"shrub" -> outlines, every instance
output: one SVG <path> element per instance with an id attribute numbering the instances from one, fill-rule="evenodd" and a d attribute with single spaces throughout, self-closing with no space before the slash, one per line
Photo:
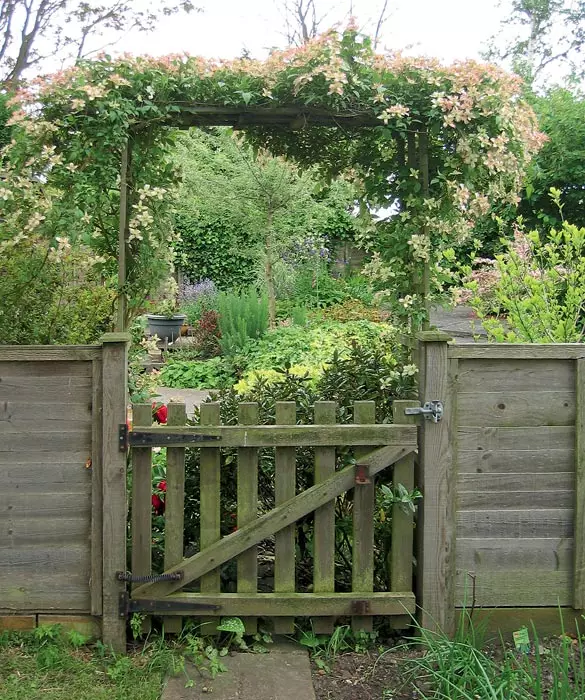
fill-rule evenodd
<path id="1" fill-rule="evenodd" d="M 327 308 L 323 309 L 319 312 L 320 318 L 342 322 L 361 320 L 366 320 L 374 322 L 379 322 L 388 317 L 388 314 L 375 307 L 368 306 L 362 302 L 356 299 L 348 299 L 341 303 L 333 305 Z"/>
<path id="2" fill-rule="evenodd" d="M 471 303 L 491 338 L 500 342 L 532 342 L 536 343 L 581 342 L 584 334 L 585 315 L 585 229 L 564 223 L 560 230 L 553 229 L 542 241 L 537 231 L 527 234 L 517 231 L 513 242 L 509 243 L 506 251 L 484 268 L 489 272 L 480 277 L 469 275 L 466 285 L 471 297 Z M 489 318 L 495 311 L 501 318 Z"/>
<path id="3" fill-rule="evenodd" d="M 177 361 L 170 359 L 163 367 L 158 377 L 159 385 L 172 388 L 217 389 L 226 387 L 233 383 L 234 379 L 230 366 L 223 358 L 215 357 L 204 361 Z"/>
<path id="4" fill-rule="evenodd" d="M 218 291 L 213 281 L 209 279 L 204 279 L 198 282 L 194 283 L 187 280 L 183 281 L 179 290 L 178 300 L 180 309 L 182 313 L 186 314 L 188 324 L 194 326 L 201 317 L 203 313 L 217 310 L 217 299 Z"/>
<path id="5" fill-rule="evenodd" d="M 265 294 L 259 298 L 254 289 L 242 294 L 228 293 L 221 293 L 218 298 L 219 322 L 221 334 L 220 344 L 223 352 L 229 356 L 234 355 L 244 347 L 250 339 L 258 339 L 264 334 L 268 327 L 268 300 Z"/>
<path id="6" fill-rule="evenodd" d="M 219 328 L 219 317 L 217 312 L 212 310 L 202 312 L 201 318 L 197 322 L 193 330 L 194 347 L 199 353 L 201 358 L 205 359 L 217 356 L 221 351 L 220 344 L 221 332 Z"/>
<path id="7" fill-rule="evenodd" d="M 67 246 L 54 250 L 41 241 L 23 243 L 0 253 L 0 343 L 27 344 L 85 344 L 96 342 L 102 334 L 110 328 L 114 305 L 115 291 L 112 285 L 102 283 L 98 270 L 92 266 L 92 259 L 83 247 L 71 248 Z"/>
<path id="8" fill-rule="evenodd" d="M 281 368 L 285 366 L 300 365 L 322 372 L 324 365 L 332 360 L 335 350 L 340 358 L 348 357 L 354 344 L 376 348 L 389 355 L 396 340 L 396 330 L 387 324 L 360 320 L 343 323 L 332 321 L 305 326 L 282 326 L 267 332 L 265 336 L 256 342 L 249 342 L 244 348 L 242 354 L 237 357 L 237 363 L 246 380 L 256 371 Z"/>

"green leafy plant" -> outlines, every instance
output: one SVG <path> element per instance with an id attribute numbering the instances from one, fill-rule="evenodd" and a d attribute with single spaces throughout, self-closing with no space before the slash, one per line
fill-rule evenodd
<path id="1" fill-rule="evenodd" d="M 491 338 L 498 342 L 533 342 L 537 343 L 582 342 L 585 326 L 585 229 L 564 223 L 559 230 L 552 229 L 542 240 L 537 231 L 527 234 L 517 230 L 513 243 L 508 244 L 506 252 L 497 256 L 495 261 L 484 263 L 490 271 L 489 277 L 475 278 L 470 274 L 466 285 L 471 293 L 471 303 Z M 487 280 L 489 295 L 484 294 L 481 283 Z M 498 310 L 498 318 L 490 317 L 496 305 Z"/>
<path id="2" fill-rule="evenodd" d="M 240 294 L 228 293 L 219 294 L 218 301 L 219 324 L 221 332 L 220 344 L 224 354 L 231 356 L 242 350 L 250 339 L 258 339 L 265 333 L 268 327 L 268 299 L 266 295 L 258 296 L 255 290 L 251 289 Z"/>
<path id="3" fill-rule="evenodd" d="M 221 357 L 216 357 L 203 361 L 186 361 L 169 359 L 162 368 L 158 376 L 158 384 L 166 387 L 175 388 L 216 389 L 224 388 L 233 382 L 234 378 L 229 363 Z"/>

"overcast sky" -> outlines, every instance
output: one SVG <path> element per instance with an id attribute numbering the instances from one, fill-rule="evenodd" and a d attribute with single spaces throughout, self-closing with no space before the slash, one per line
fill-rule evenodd
<path id="1" fill-rule="evenodd" d="M 164 19 L 156 33 L 148 35 L 135 35 L 127 37 L 115 48 L 136 53 L 146 53 L 157 55 L 185 51 L 194 55 L 229 58 L 239 55 L 245 48 L 256 58 L 263 58 L 270 47 L 285 45 L 283 20 L 277 0 L 193 0 L 203 8 L 203 12 Z M 389 0 L 390 13 L 382 34 L 384 47 L 394 49 L 406 49 L 411 53 L 435 56 L 447 61 L 466 58 L 477 58 L 487 39 L 498 30 L 499 21 L 506 13 L 507 0 L 500 6 L 499 0 Z M 325 29 L 339 21 L 346 22 L 351 0 L 316 0 L 317 7 L 326 16 L 320 27 Z M 380 11 L 382 0 L 353 0 L 353 9 L 360 25 L 371 29 Z"/>

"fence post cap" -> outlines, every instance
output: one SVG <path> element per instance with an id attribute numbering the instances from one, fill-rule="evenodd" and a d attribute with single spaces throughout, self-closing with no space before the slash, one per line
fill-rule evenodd
<path id="1" fill-rule="evenodd" d="M 103 334 L 99 341 L 101 344 L 114 343 L 130 343 L 132 339 L 131 334 L 122 332 L 112 332 Z"/>
<path id="2" fill-rule="evenodd" d="M 453 340 L 453 337 L 447 333 L 439 330 L 423 331 L 417 332 L 415 337 L 421 342 L 449 342 Z"/>

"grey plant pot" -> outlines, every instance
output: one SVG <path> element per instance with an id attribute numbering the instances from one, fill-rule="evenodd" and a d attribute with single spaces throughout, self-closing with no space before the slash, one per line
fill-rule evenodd
<path id="1" fill-rule="evenodd" d="M 147 319 L 150 335 L 157 335 L 161 340 L 168 339 L 171 343 L 180 336 L 180 330 L 186 319 L 186 315 L 182 314 L 176 314 L 171 317 L 153 314 L 147 314 Z"/>

